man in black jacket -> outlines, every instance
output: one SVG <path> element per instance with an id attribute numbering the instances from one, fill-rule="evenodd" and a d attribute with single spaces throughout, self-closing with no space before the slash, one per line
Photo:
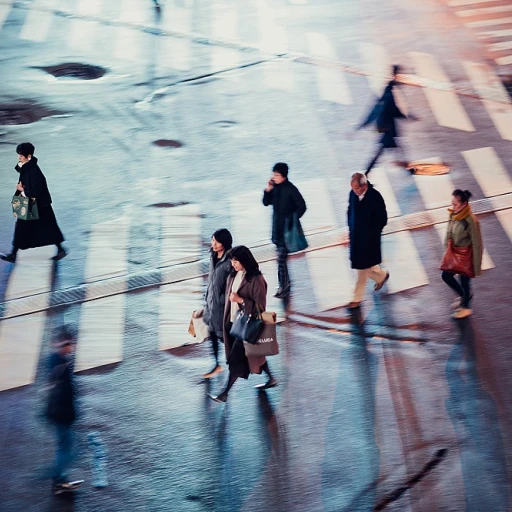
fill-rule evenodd
<path id="1" fill-rule="evenodd" d="M 73 335 L 68 332 L 63 332 L 54 344 L 55 350 L 50 359 L 49 387 L 47 409 L 47 418 L 54 425 L 56 434 L 56 457 L 53 478 L 53 486 L 55 494 L 73 491 L 82 485 L 83 480 L 71 481 L 67 478 L 66 472 L 73 458 L 72 426 L 76 418 L 75 391 L 73 379 L 72 357 L 74 346 Z"/>
<path id="2" fill-rule="evenodd" d="M 375 281 L 374 290 L 379 291 L 389 279 L 389 272 L 384 271 L 379 265 L 381 261 L 381 233 L 387 222 L 387 214 L 385 202 L 381 195 L 367 180 L 366 176 L 361 173 L 354 173 L 351 178 L 351 191 L 349 195 L 349 205 L 347 215 L 350 239 L 350 256 L 352 268 L 357 269 L 357 280 L 352 301 L 345 306 L 349 309 L 357 309 L 363 300 L 366 282 L 369 278 Z"/>
<path id="3" fill-rule="evenodd" d="M 274 165 L 273 170 L 273 177 L 269 180 L 263 196 L 263 204 L 266 206 L 273 205 L 272 234 L 272 242 L 277 246 L 278 264 L 278 275 L 279 287 L 275 297 L 280 298 L 284 298 L 289 297 L 291 286 L 287 264 L 287 260 L 289 252 L 286 246 L 284 236 L 285 230 L 289 228 L 295 213 L 299 220 L 306 211 L 306 204 L 303 197 L 295 185 L 288 180 L 288 175 L 289 169 L 286 163 L 279 162 Z"/>

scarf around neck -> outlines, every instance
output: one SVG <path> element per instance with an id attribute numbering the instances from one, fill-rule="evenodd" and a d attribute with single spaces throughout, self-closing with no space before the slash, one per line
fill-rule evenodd
<path id="1" fill-rule="evenodd" d="M 470 216 L 472 213 L 471 207 L 468 203 L 460 212 L 456 213 L 454 213 L 452 208 L 449 208 L 448 210 L 450 214 L 450 220 L 458 221 L 463 220 Z"/>

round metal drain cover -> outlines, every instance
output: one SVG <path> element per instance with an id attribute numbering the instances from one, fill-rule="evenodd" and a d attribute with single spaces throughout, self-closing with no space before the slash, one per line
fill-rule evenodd
<path id="1" fill-rule="evenodd" d="M 161 139 L 153 141 L 153 144 L 159 147 L 174 148 L 180 148 L 184 145 L 181 141 L 175 140 L 164 139 Z"/>
<path id="2" fill-rule="evenodd" d="M 106 74 L 108 70 L 103 67 L 79 63 L 65 63 L 57 65 L 44 67 L 39 68 L 42 69 L 56 78 L 63 79 L 92 80 L 100 78 Z"/>
<path id="3" fill-rule="evenodd" d="M 0 125 L 20 125 L 33 123 L 47 117 L 54 115 L 61 115 L 63 112 L 54 111 L 43 106 L 32 102 L 12 102 L 14 103 L 0 104 Z"/>

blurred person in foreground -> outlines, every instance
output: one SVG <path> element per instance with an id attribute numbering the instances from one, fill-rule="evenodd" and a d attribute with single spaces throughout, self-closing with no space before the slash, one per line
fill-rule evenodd
<path id="1" fill-rule="evenodd" d="M 272 230 L 272 242 L 276 245 L 278 260 L 278 278 L 279 286 L 275 297 L 285 299 L 290 295 L 291 285 L 287 262 L 289 251 L 285 242 L 285 231 L 293 221 L 294 214 L 299 219 L 303 216 L 306 211 L 306 204 L 302 195 L 296 186 L 291 183 L 288 179 L 289 169 L 287 163 L 279 162 L 274 165 L 272 173 L 272 177 L 268 182 L 263 195 L 263 203 L 266 207 L 272 205 L 273 209 Z"/>
<path id="2" fill-rule="evenodd" d="M 451 207 L 449 211 L 449 220 L 445 240 L 445 252 L 441 266 L 443 281 L 459 295 L 452 305 L 455 311 L 451 316 L 456 319 L 466 318 L 473 313 L 470 305 L 473 295 L 471 291 L 471 278 L 480 275 L 483 251 L 483 245 L 479 221 L 472 212 L 469 200 L 472 195 L 468 190 L 455 189 L 452 195 Z M 453 257 L 452 252 L 456 253 L 456 262 Z M 459 274 L 459 281 L 454 277 Z"/>
<path id="3" fill-rule="evenodd" d="M 210 261 L 207 290 L 205 296 L 205 304 L 202 312 L 203 320 L 208 327 L 215 363 L 215 367 L 209 372 L 203 375 L 204 378 L 208 379 L 223 371 L 223 369 L 219 362 L 219 346 L 223 339 L 223 327 L 224 311 L 226 299 L 226 284 L 229 276 L 232 270 L 231 260 L 229 258 L 229 253 L 232 247 L 232 236 L 228 229 L 219 229 L 213 233 L 211 240 Z"/>
<path id="4" fill-rule="evenodd" d="M 241 309 L 246 313 L 256 317 L 265 311 L 266 305 L 267 284 L 251 251 L 246 246 L 238 246 L 233 248 L 229 255 L 233 269 L 227 281 L 226 292 L 226 299 L 224 313 L 224 341 L 227 363 L 229 367 L 229 375 L 227 383 L 223 391 L 217 396 L 209 395 L 211 399 L 217 402 L 226 402 L 230 389 L 239 377 L 247 380 L 251 373 L 258 374 L 265 372 L 268 376 L 268 380 L 265 384 L 256 386 L 257 389 L 267 389 L 277 386 L 277 380 L 272 376 L 265 356 L 246 356 L 243 340 L 235 338 L 230 334 L 231 327 Z"/>
<path id="5" fill-rule="evenodd" d="M 73 374 L 73 357 L 75 341 L 73 335 L 65 329 L 53 344 L 54 352 L 50 355 L 48 385 L 48 395 L 46 417 L 55 428 L 56 440 L 56 448 L 55 463 L 53 473 L 53 490 L 56 495 L 76 490 L 83 484 L 83 480 L 70 481 L 67 474 L 68 469 L 73 459 L 73 439 L 72 426 L 76 419 L 75 388 Z"/>
<path id="6" fill-rule="evenodd" d="M 15 264 L 18 250 L 22 250 L 50 245 L 56 245 L 57 253 L 52 259 L 57 261 L 65 257 L 67 253 L 62 245 L 64 238 L 56 220 L 52 206 L 52 201 L 45 177 L 38 164 L 38 159 L 34 156 L 35 146 L 29 142 L 18 144 L 16 150 L 19 160 L 15 168 L 19 174 L 19 178 L 15 194 L 35 199 L 37 204 L 39 218 L 35 220 L 27 220 L 17 219 L 16 221 L 11 254 L 1 254 L 0 259 Z"/>
<path id="7" fill-rule="evenodd" d="M 389 272 L 384 271 L 379 265 L 381 261 L 381 239 L 382 231 L 387 223 L 387 214 L 385 202 L 381 195 L 373 186 L 362 173 L 354 173 L 351 178 L 351 191 L 349 195 L 349 205 L 347 215 L 347 221 L 349 229 L 350 247 L 350 256 L 352 267 L 357 270 L 357 278 L 353 298 L 345 307 L 350 310 L 359 308 L 364 296 L 365 289 L 368 278 L 372 279 L 375 283 L 374 290 L 379 291 L 389 279 Z"/>

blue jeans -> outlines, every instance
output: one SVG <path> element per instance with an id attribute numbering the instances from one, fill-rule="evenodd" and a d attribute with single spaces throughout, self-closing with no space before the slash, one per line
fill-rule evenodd
<path id="1" fill-rule="evenodd" d="M 62 483 L 67 481 L 67 477 L 66 472 L 73 458 L 72 450 L 73 448 L 73 443 L 71 425 L 55 424 L 56 440 L 56 455 L 53 479 L 56 484 Z"/>

